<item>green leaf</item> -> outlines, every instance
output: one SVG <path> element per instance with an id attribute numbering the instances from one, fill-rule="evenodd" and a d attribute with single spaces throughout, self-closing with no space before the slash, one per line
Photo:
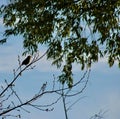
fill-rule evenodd
<path id="1" fill-rule="evenodd" d="M 6 40 L 8 39 L 5 38 L 0 40 L 0 44 L 2 44 L 6 43 Z"/>

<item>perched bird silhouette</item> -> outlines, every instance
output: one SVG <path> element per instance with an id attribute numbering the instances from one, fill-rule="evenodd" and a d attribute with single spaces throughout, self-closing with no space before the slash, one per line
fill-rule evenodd
<path id="1" fill-rule="evenodd" d="M 27 58 L 23 60 L 22 64 L 20 65 L 16 71 L 18 71 L 19 68 L 23 65 L 28 65 L 30 62 L 31 58 L 30 54 L 28 57 L 27 55 Z"/>
<path id="2" fill-rule="evenodd" d="M 30 62 L 31 56 L 30 55 L 24 60 L 23 61 L 21 65 L 28 65 Z"/>

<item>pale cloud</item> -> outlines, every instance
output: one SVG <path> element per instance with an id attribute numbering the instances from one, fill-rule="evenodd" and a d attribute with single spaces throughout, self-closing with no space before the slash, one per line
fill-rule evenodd
<path id="1" fill-rule="evenodd" d="M 14 46 L 8 43 L 4 44 L 6 45 L 1 45 L 0 50 L 1 50 L 0 53 L 1 58 L 0 59 L 0 72 L 9 72 L 13 71 L 13 70 L 18 63 L 17 58 L 18 54 L 16 54 L 20 51 L 15 47 L 12 47 Z"/>
<path id="2" fill-rule="evenodd" d="M 11 54 L 4 57 L 3 55 L 0 59 L 0 72 L 8 72 L 12 71 L 15 65 L 15 62 L 18 62 L 14 59 L 16 59 L 16 56 L 13 54 Z"/>
<path id="3" fill-rule="evenodd" d="M 109 108 L 110 112 L 109 110 L 110 114 L 109 112 L 110 119 L 119 119 L 120 117 L 120 92 L 113 92 L 109 95 L 108 104 L 109 102 L 109 106 L 110 110 Z"/>

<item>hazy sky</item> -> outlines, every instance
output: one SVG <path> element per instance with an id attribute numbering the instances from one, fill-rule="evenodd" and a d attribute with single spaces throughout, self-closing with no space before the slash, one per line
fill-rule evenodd
<path id="1" fill-rule="evenodd" d="M 81 97 L 82 97 L 86 96 L 73 106 L 71 110 L 69 110 L 69 119 L 90 119 L 90 117 L 97 113 L 101 110 L 104 112 L 107 111 L 104 115 L 105 119 L 120 119 L 120 70 L 116 64 L 111 68 L 107 65 L 107 62 L 105 57 L 104 59 L 100 59 L 98 63 L 93 64 L 89 79 L 89 81 L 87 87 L 83 93 L 78 97 L 74 98 L 75 101 L 76 100 Z M 57 70 L 55 66 L 51 66 L 51 61 L 47 61 L 46 58 L 44 58 L 37 63 L 36 62 L 36 67 L 32 70 L 25 71 L 16 83 L 16 89 L 20 96 L 24 99 L 32 97 L 35 92 L 37 92 L 37 90 L 44 82 L 48 81 L 48 88 L 51 87 L 51 81 L 53 78 L 53 74 L 57 77 L 61 70 Z M 23 57 L 22 56 L 22 52 L 24 51 L 22 45 L 22 37 L 18 36 L 20 37 L 10 37 L 7 43 L 3 45 L 0 45 L 0 57 L 1 55 L 0 62 L 0 85 L 4 85 L 4 79 L 8 80 L 9 81 L 12 79 L 13 75 L 13 69 L 18 67 L 18 63 L 17 59 L 18 55 L 21 55 L 21 60 L 25 58 Z M 20 112 L 23 113 L 22 118 L 25 119 L 65 119 L 63 110 L 63 106 L 61 102 L 61 100 L 59 103 L 54 106 L 53 105 L 54 109 L 52 112 L 46 112 L 35 110 L 31 107 L 31 113 L 29 114 L 23 111 L 24 112 Z M 79 66 L 75 65 L 74 68 L 74 72 L 75 80 L 79 79 L 82 75 L 85 72 L 81 72 Z M 54 95 L 47 95 L 41 99 L 40 102 L 41 104 L 45 103 L 50 102 L 56 98 L 56 96 Z M 2 19 L 0 21 L 0 33 L 2 32 L 3 32 L 3 28 Z M 42 47 L 40 49 L 40 54 L 44 53 L 44 51 Z M 74 99 L 69 99 L 70 104 L 73 100 Z M 0 38 L 2 35 L 0 34 Z"/>

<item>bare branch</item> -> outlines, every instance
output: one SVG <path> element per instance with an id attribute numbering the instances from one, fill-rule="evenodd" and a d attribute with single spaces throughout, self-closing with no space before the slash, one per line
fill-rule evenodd
<path id="1" fill-rule="evenodd" d="M 61 98 L 61 97 L 62 96 L 58 97 L 55 101 L 50 104 L 44 105 L 35 105 L 33 106 L 40 107 L 48 107 L 52 106 L 58 102 Z"/>
<path id="2" fill-rule="evenodd" d="M 71 106 L 72 107 L 82 99 L 86 97 L 87 96 L 82 96 L 84 97 L 81 97 L 78 99 L 67 108 L 67 111 L 70 110 Z"/>
<path id="3" fill-rule="evenodd" d="M 42 111 L 53 111 L 54 108 L 48 109 L 49 108 L 43 109 L 41 108 L 36 105 L 30 104 L 28 105 L 33 106 L 31 107 L 35 108 Z"/>
<path id="4" fill-rule="evenodd" d="M 101 110 L 96 114 L 94 115 L 89 119 L 103 119 L 105 114 L 106 112 L 107 114 L 108 110 L 105 111 Z"/>
<path id="5" fill-rule="evenodd" d="M 36 95 L 34 97 L 27 101 L 23 103 L 13 107 L 4 111 L 0 113 L 0 117 L 1 116 L 14 110 L 24 106 L 25 105 L 29 105 L 33 102 L 35 101 L 42 96 L 46 94 L 53 93 L 55 93 L 55 91 L 48 91 L 44 92 L 40 93 L 42 94 Z M 58 90 L 57 89 L 57 91 L 58 91 Z"/>
<path id="6" fill-rule="evenodd" d="M 10 89 L 10 85 L 11 87 L 15 81 L 16 81 L 19 76 L 21 76 L 22 72 L 24 71 L 30 66 L 34 63 L 38 61 L 43 58 L 46 54 L 48 50 L 43 54 L 43 55 L 38 58 L 38 56 L 36 60 L 36 58 L 30 63 L 22 69 L 20 71 L 14 78 L 7 86 L 0 94 L 0 97 L 6 92 L 9 87 Z"/>
<path id="7" fill-rule="evenodd" d="M 63 91 L 62 89 L 62 99 L 64 110 L 65 114 L 65 118 L 68 119 L 68 115 L 67 110 L 65 97 L 64 92 L 64 90 Z M 63 86 L 63 90 L 64 89 L 64 84 Z"/>
<path id="8" fill-rule="evenodd" d="M 14 89 L 11 87 L 12 92 L 13 92 L 21 104 L 22 104 L 22 101 Z"/>
<path id="9" fill-rule="evenodd" d="M 47 82 L 42 85 L 40 91 L 33 96 L 33 97 L 28 100 L 24 102 L 22 101 L 17 93 L 13 88 L 15 82 L 18 78 L 25 70 L 29 69 L 29 67 L 33 64 L 38 61 L 45 56 L 48 51 L 48 50 L 41 56 L 39 56 L 39 54 L 34 55 L 33 60 L 26 66 L 22 69 L 22 67 L 19 73 L 18 71 L 18 74 L 15 74 L 14 72 L 14 79 L 9 83 L 6 81 L 7 86 L 3 90 L 0 94 L 1 98 L 3 96 L 8 89 L 10 89 L 12 92 L 4 101 L 8 100 L 10 97 L 10 96 L 14 94 L 17 98 L 20 103 L 21 104 L 15 105 L 14 102 L 12 102 L 13 106 L 9 105 L 7 106 L 10 106 L 6 108 L 0 112 L 0 116 L 5 115 L 12 111 L 20 108 L 21 109 L 29 113 L 31 113 L 22 107 L 26 106 L 25 105 L 34 107 L 34 108 L 44 111 L 52 111 L 53 109 L 54 108 L 49 109 L 46 107 L 49 107 L 55 104 L 62 98 L 64 106 L 65 113 L 66 115 L 66 119 L 68 119 L 67 112 L 75 103 L 77 103 L 78 100 L 71 105 L 67 108 L 66 105 L 66 98 L 69 97 L 77 95 L 83 92 L 83 91 L 86 87 L 87 86 L 88 78 L 89 77 L 88 75 L 87 80 L 84 85 L 82 89 L 78 92 L 73 94 L 68 94 L 71 93 L 71 89 L 67 87 L 63 87 L 58 89 L 55 89 L 55 75 L 54 77 L 53 86 L 51 90 L 47 91 L 46 90 Z M 56 93 L 60 95 L 55 101 L 50 104 L 42 105 L 34 105 L 33 102 L 34 102 L 43 96 L 43 95 L 48 94 L 53 94 L 51 93 Z M 89 76 L 89 73 L 87 70 L 83 75 L 83 77 L 77 82 L 73 85 L 73 89 L 74 88 L 80 84 L 83 80 L 84 79 L 85 79 L 87 72 L 88 74 Z M 62 90 L 62 94 L 61 92 Z"/>
<path id="10" fill-rule="evenodd" d="M 70 97 L 73 96 L 77 95 L 83 92 L 87 85 L 89 78 L 89 74 L 90 76 L 91 69 L 88 70 L 90 71 L 86 70 L 86 71 L 83 75 L 81 79 L 80 77 L 80 80 L 74 84 L 73 83 L 72 90 L 74 88 L 77 86 L 82 83 L 83 79 L 85 79 L 86 75 L 87 75 L 87 80 L 83 82 L 85 82 L 85 83 L 83 87 L 79 92 L 72 94 L 67 94 L 72 91 L 71 90 L 71 89 L 67 88 L 68 89 L 69 89 L 64 96 Z M 60 92 L 56 92 L 57 94 L 62 95 Z M 65 88 L 62 90 L 66 90 L 67 89 Z M 88 73 L 88 75 L 86 74 Z"/>

